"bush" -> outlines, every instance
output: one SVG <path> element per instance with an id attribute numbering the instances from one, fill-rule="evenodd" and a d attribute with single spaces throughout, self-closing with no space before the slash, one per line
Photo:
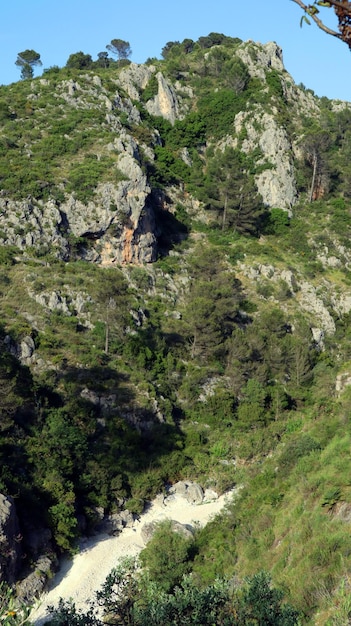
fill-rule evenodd
<path id="1" fill-rule="evenodd" d="M 86 614 L 78 610 L 72 601 L 65 602 L 62 598 L 60 598 L 58 608 L 49 607 L 50 619 L 45 622 L 46 626 L 101 626 L 101 622 L 95 617 L 93 609 L 90 609 Z"/>
<path id="2" fill-rule="evenodd" d="M 269 215 L 265 228 L 265 234 L 283 235 L 286 233 L 287 229 L 290 225 L 290 218 L 288 212 L 282 209 L 278 208 L 272 208 Z"/>
<path id="3" fill-rule="evenodd" d="M 20 251 L 17 247 L 13 246 L 0 246 L 0 265 L 2 265 L 9 266 L 14 264 L 15 262 L 15 256 L 20 253 Z"/>
<path id="4" fill-rule="evenodd" d="M 190 572 L 190 560 L 193 555 L 193 542 L 179 533 L 172 530 L 172 522 L 168 520 L 159 525 L 152 538 L 141 553 L 140 558 L 142 565 L 146 567 L 151 581 L 155 582 L 161 590 L 168 592 L 172 590 L 175 586 L 179 584 L 184 574 Z"/>
<path id="5" fill-rule="evenodd" d="M 0 621 L 3 626 L 30 626 L 31 622 L 28 620 L 32 607 L 33 606 L 27 604 L 21 603 L 16 600 L 14 592 L 6 583 L 0 581 Z"/>
<path id="6" fill-rule="evenodd" d="M 287 471 L 291 469 L 299 459 L 310 454 L 312 452 L 320 449 L 320 444 L 314 439 L 308 435 L 299 435 L 288 443 L 285 450 L 281 455 L 279 461 L 279 466 L 282 470 Z"/>

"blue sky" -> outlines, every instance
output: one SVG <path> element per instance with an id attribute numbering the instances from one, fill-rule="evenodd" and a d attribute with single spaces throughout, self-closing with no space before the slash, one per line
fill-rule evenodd
<path id="1" fill-rule="evenodd" d="M 297 84 L 301 82 L 307 87 L 314 90 L 317 95 L 351 101 L 351 83 L 349 79 L 351 66 L 351 54 L 346 45 L 320 31 L 315 25 L 300 27 L 301 9 L 291 0 L 175 0 L 171 2 L 163 0 L 62 0 L 55 2 L 48 0 L 2 0 L 0 35 L 0 53 L 3 60 L 0 67 L 0 84 L 7 84 L 18 80 L 20 72 L 14 64 L 18 53 L 28 48 L 40 52 L 44 69 L 53 65 L 64 66 L 70 54 L 79 51 L 91 54 L 94 60 L 113 38 L 119 38 L 129 41 L 133 51 L 131 60 L 141 64 L 149 57 L 159 57 L 163 46 L 168 42 L 190 38 L 195 40 L 211 32 L 219 32 L 229 36 L 262 42 L 275 41 L 282 47 L 285 66 Z M 334 26 L 331 11 L 324 9 L 330 25 Z"/>

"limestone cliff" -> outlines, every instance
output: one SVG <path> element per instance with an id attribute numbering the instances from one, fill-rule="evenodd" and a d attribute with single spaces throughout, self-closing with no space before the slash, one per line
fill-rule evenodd
<path id="1" fill-rule="evenodd" d="M 161 186 L 166 197 L 174 197 L 174 186 L 182 197 L 186 184 L 179 162 L 186 164 L 189 178 L 194 167 L 192 150 L 198 150 L 204 174 L 207 166 L 208 150 L 232 146 L 248 155 L 255 163 L 255 183 L 266 207 L 279 207 L 291 212 L 299 196 L 296 174 L 296 160 L 302 157 L 295 134 L 304 115 L 313 115 L 317 120 L 321 114 L 318 100 L 295 85 L 291 76 L 285 71 L 281 49 L 273 41 L 264 45 L 248 41 L 228 47 L 214 46 L 210 52 L 197 50 L 190 62 L 186 56 L 178 59 L 179 69 L 161 62 L 139 65 L 133 63 L 107 76 L 92 72 L 41 78 L 26 84 L 25 110 L 20 113 L 8 111 L 19 123 L 37 125 L 36 132 L 29 131 L 16 141 L 6 137 L 6 126 L 3 139 L 12 155 L 22 163 L 23 157 L 30 172 L 31 181 L 26 192 L 25 175 L 16 183 L 11 175 L 5 176 L 0 196 L 0 245 L 14 246 L 28 254 L 49 253 L 66 260 L 73 256 L 104 265 L 151 263 L 157 258 L 160 227 L 154 202 Z M 228 131 L 223 138 L 212 137 L 210 132 L 198 145 L 197 130 L 188 121 L 203 101 L 221 91 L 236 90 L 238 99 L 247 79 L 229 81 L 221 72 L 221 63 L 227 63 L 229 69 L 241 62 L 248 77 L 256 81 L 257 97 L 247 97 L 239 111 L 228 122 Z M 179 146 L 173 141 L 171 152 L 162 153 L 165 139 L 161 136 L 167 122 L 177 128 Z M 184 200 L 190 214 L 195 206 L 200 220 L 203 204 L 188 190 Z M 222 106 L 213 117 L 223 113 Z M 173 212 L 175 202 L 168 207 Z M 38 173 L 40 158 L 42 171 Z M 287 124 L 286 110 L 290 116 Z"/>
<path id="2" fill-rule="evenodd" d="M 86 204 L 78 200 L 71 194 L 61 204 L 52 199 L 46 202 L 31 199 L 20 201 L 0 198 L 0 207 L 2 222 L 6 227 L 1 230 L 0 245 L 14 245 L 21 250 L 42 249 L 52 252 L 64 259 L 69 258 L 71 242 L 81 238 L 85 240 L 82 250 L 85 258 L 106 264 L 130 262 L 143 263 L 153 261 L 156 254 L 156 242 L 153 210 L 148 199 L 151 190 L 137 160 L 128 151 L 129 143 L 127 148 L 121 155 L 118 162 L 119 169 L 125 174 L 126 179 L 116 185 L 111 183 L 102 183 L 97 186 L 94 199 Z"/>

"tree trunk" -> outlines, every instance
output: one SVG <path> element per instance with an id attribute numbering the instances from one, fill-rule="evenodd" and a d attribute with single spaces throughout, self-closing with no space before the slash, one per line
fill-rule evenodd
<path id="1" fill-rule="evenodd" d="M 228 196 L 227 192 L 225 195 L 225 197 L 223 210 L 222 225 L 222 231 L 226 230 L 225 229 L 226 222 L 227 216 Z"/>
<path id="2" fill-rule="evenodd" d="M 105 325 L 105 348 L 104 350 L 106 355 L 108 354 L 109 346 L 109 325 L 108 320 L 106 320 Z"/>
<path id="3" fill-rule="evenodd" d="M 316 181 L 316 178 L 318 166 L 318 155 L 316 151 L 313 154 L 312 160 L 313 164 L 313 169 L 311 185 L 310 189 L 309 202 L 312 203 L 313 199 Z"/>

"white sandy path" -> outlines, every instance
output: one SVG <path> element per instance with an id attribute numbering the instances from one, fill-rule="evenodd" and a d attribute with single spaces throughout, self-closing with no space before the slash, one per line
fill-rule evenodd
<path id="1" fill-rule="evenodd" d="M 85 610 L 89 608 L 89 601 L 93 599 L 96 591 L 100 589 L 110 571 L 115 567 L 120 559 L 126 556 L 137 556 L 145 546 L 141 534 L 141 529 L 145 524 L 155 520 L 160 521 L 167 519 L 172 519 L 184 524 L 196 524 L 203 527 L 212 517 L 216 515 L 231 498 L 236 491 L 236 488 L 215 500 L 197 505 L 190 504 L 183 496 L 173 496 L 164 503 L 163 496 L 157 497 L 150 505 L 147 511 L 134 524 L 132 528 L 126 528 L 116 536 L 112 536 L 102 533 L 82 542 L 79 553 L 71 559 L 62 561 L 60 570 L 51 583 L 49 591 L 41 598 L 39 606 L 32 612 L 31 619 L 36 626 L 40 626 L 45 623 L 48 613 L 47 606 L 57 607 L 60 599 L 73 600 L 77 608 Z"/>

